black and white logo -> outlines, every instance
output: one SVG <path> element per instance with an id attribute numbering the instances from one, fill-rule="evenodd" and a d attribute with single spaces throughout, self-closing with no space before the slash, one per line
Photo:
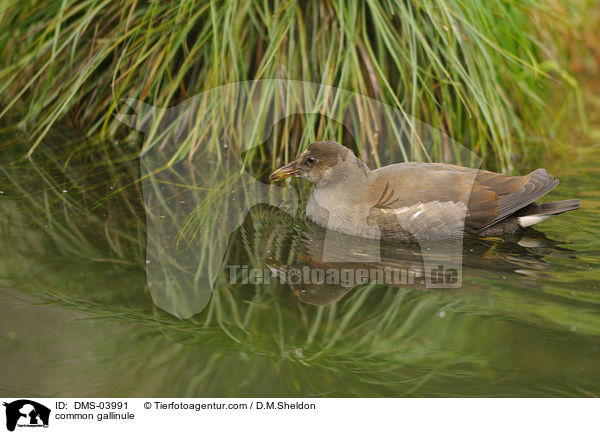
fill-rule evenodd
<path id="1" fill-rule="evenodd" d="M 31 400 L 22 399 L 7 403 L 2 403 L 6 408 L 6 428 L 10 431 L 14 431 L 16 427 L 25 427 L 29 428 L 36 427 L 48 427 L 50 413 L 50 409 L 43 405 Z"/>

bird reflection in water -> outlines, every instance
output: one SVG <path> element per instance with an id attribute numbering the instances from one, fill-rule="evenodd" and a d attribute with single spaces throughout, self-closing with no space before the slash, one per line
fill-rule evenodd
<path id="1" fill-rule="evenodd" d="M 446 280 L 451 283 L 457 272 L 468 278 L 491 270 L 499 276 L 531 277 L 531 284 L 535 287 L 535 278 L 552 266 L 544 258 L 550 254 L 570 255 L 571 250 L 560 246 L 560 242 L 549 239 L 542 233 L 533 229 L 528 229 L 518 234 L 501 238 L 489 237 L 472 237 L 447 243 L 462 243 L 459 270 L 445 269 L 441 266 L 428 268 L 427 263 L 435 263 L 441 258 L 431 257 L 442 251 L 452 251 L 456 246 L 429 251 L 417 243 L 399 243 L 380 241 L 378 251 L 363 239 L 340 233 L 334 233 L 312 223 L 295 219 L 273 223 L 271 219 L 279 220 L 275 211 L 265 220 L 264 215 L 254 227 L 259 230 L 265 254 L 262 260 L 268 269 L 290 288 L 299 301 L 310 305 L 323 306 L 335 303 L 356 288 L 367 283 L 383 284 L 401 288 L 428 289 L 430 283 L 442 283 L 436 286 L 443 288 Z M 339 257 L 347 259 L 340 262 L 322 259 L 326 241 L 339 250 Z M 336 252 L 328 252 L 327 259 L 334 257 Z M 378 261 L 372 260 L 377 255 Z"/>

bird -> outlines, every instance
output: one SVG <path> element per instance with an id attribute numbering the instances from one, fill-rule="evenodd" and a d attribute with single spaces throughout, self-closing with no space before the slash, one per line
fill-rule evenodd
<path id="1" fill-rule="evenodd" d="M 407 162 L 393 164 L 372 170 L 348 148 L 335 141 L 314 142 L 292 162 L 274 171 L 269 178 L 275 182 L 293 176 L 305 179 L 315 184 L 306 205 L 306 217 L 322 227 L 358 237 L 403 242 L 435 241 L 459 239 L 469 236 L 499 236 L 516 233 L 558 214 L 580 208 L 580 200 L 573 199 L 544 203 L 534 202 L 556 187 L 560 182 L 541 168 L 523 176 L 513 176 L 445 163 Z"/>

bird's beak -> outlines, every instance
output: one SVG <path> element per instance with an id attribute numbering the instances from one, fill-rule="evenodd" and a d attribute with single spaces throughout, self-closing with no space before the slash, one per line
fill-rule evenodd
<path id="1" fill-rule="evenodd" d="M 288 178 L 299 172 L 301 170 L 298 164 L 297 160 L 296 160 L 280 168 L 275 171 L 270 175 L 270 179 L 276 181 Z"/>

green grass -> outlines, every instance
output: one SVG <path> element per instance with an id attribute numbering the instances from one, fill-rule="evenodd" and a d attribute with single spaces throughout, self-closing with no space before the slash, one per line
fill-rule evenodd
<path id="1" fill-rule="evenodd" d="M 30 147 L 22 152 L 31 156 L 56 122 L 67 121 L 80 135 L 109 139 L 133 133 L 112 116 L 124 109 L 121 98 L 135 98 L 156 106 L 170 107 L 208 89 L 238 81 L 279 78 L 301 80 L 333 86 L 380 100 L 440 130 L 483 157 L 487 167 L 510 170 L 515 156 L 522 155 L 528 138 L 548 135 L 547 124 L 538 120 L 548 110 L 549 93 L 564 93 L 568 102 L 578 95 L 577 83 L 565 68 L 563 38 L 569 33 L 570 17 L 580 11 L 568 0 L 551 5 L 543 1 L 416 0 L 375 2 L 343 1 L 161 2 L 113 1 L 31 1 L 25 6 L 22 2 L 3 0 L 0 4 L 0 54 L 0 114 L 14 118 L 30 139 Z M 287 160 L 305 140 L 281 130 L 275 155 Z M 377 141 L 376 131 L 367 130 L 363 150 Z M 336 132 L 326 128 L 316 130 L 317 139 L 334 136 Z M 362 107 L 358 114 L 362 120 L 369 118 L 369 107 Z M 194 146 L 186 146 L 178 156 L 191 155 Z M 202 138 L 202 131 L 194 130 L 189 135 Z M 215 110 L 228 101 L 213 101 Z M 254 145 L 236 143 L 237 150 Z"/>

